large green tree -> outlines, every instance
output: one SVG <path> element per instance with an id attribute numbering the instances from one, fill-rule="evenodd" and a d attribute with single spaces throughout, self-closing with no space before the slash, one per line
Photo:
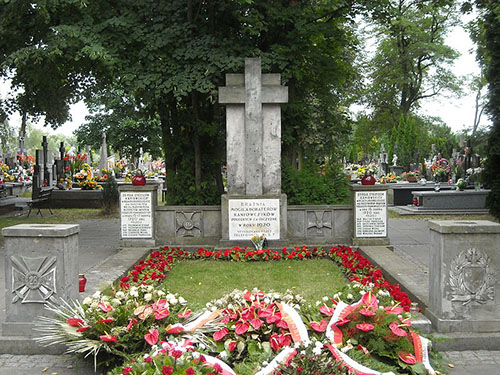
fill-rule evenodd
<path id="1" fill-rule="evenodd" d="M 491 193 L 487 196 L 487 205 L 494 216 L 500 219 L 500 109 L 500 4 L 495 0 L 477 0 L 475 3 L 479 11 L 480 17 L 477 22 L 473 36 L 478 44 L 478 57 L 483 66 L 488 84 L 488 104 L 486 110 L 493 123 L 489 136 L 487 152 L 487 157 L 484 174 L 484 180 L 491 189 Z"/>
<path id="2" fill-rule="evenodd" d="M 319 151 L 328 156 L 347 133 L 349 124 L 344 114 L 345 94 L 354 77 L 352 65 L 355 41 L 352 34 L 353 0 L 320 1 L 184 0 L 161 1 L 155 0 L 131 1 L 46 0 L 42 1 L 11 0 L 0 4 L 0 75 L 11 75 L 14 86 L 21 89 L 9 108 L 22 110 L 33 116 L 45 114 L 47 122 L 56 126 L 67 118 L 68 104 L 82 97 L 91 98 L 92 94 L 118 87 L 124 92 L 124 96 L 133 99 L 145 121 L 158 121 L 166 164 L 169 203 L 214 203 L 222 189 L 220 167 L 224 159 L 224 125 L 222 108 L 217 105 L 217 87 L 224 84 L 224 72 L 242 72 L 244 56 L 262 56 L 264 72 L 282 72 L 284 81 L 290 88 L 290 103 L 284 111 L 283 128 L 284 152 L 293 164 L 308 152 L 310 157 Z"/>

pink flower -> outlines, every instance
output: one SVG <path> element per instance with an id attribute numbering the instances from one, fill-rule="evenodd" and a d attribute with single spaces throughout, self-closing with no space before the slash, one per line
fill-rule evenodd
<path id="1" fill-rule="evenodd" d="M 67 322 L 70 326 L 79 327 L 83 326 L 84 324 L 84 323 L 81 319 L 75 318 L 69 318 L 67 321 Z"/>
<path id="2" fill-rule="evenodd" d="M 403 351 L 402 351 L 398 353 L 399 358 L 404 362 L 410 365 L 412 365 L 416 363 L 417 362 L 416 358 L 413 354 Z"/>
<path id="3" fill-rule="evenodd" d="M 322 319 L 320 323 L 313 321 L 309 323 L 312 329 L 317 332 L 325 332 L 328 324 L 328 322 Z"/>
<path id="4" fill-rule="evenodd" d="M 364 294 L 361 300 L 361 304 L 365 305 L 367 307 L 373 309 L 371 310 L 376 310 L 378 307 L 378 301 L 376 297 L 370 292 L 368 292 Z"/>
<path id="5" fill-rule="evenodd" d="M 185 372 L 186 374 L 187 375 L 194 375 L 195 373 L 195 372 L 192 368 L 188 368 L 188 370 L 187 368 Z"/>
<path id="6" fill-rule="evenodd" d="M 107 334 L 100 336 L 100 339 L 107 342 L 113 342 L 117 343 L 117 339 L 116 336 L 112 336 L 108 334 Z"/>
<path id="7" fill-rule="evenodd" d="M 79 327 L 77 330 L 77 332 L 84 332 L 89 329 L 93 327 L 89 325 L 87 325 L 85 326 Z"/>
<path id="8" fill-rule="evenodd" d="M 399 327 L 397 322 L 395 321 L 388 325 L 394 335 L 401 337 L 403 337 L 407 335 L 407 334 L 404 330 Z"/>
<path id="9" fill-rule="evenodd" d="M 155 329 L 151 329 L 148 331 L 150 332 L 145 335 L 144 336 L 145 341 L 150 345 L 154 345 L 158 342 L 159 336 L 159 331 Z"/>
<path id="10" fill-rule="evenodd" d="M 219 341 L 223 339 L 229 332 L 228 328 L 222 328 L 221 330 L 214 332 L 213 337 L 213 338 L 215 341 Z"/>
<path id="11" fill-rule="evenodd" d="M 361 324 L 357 324 L 356 326 L 359 330 L 367 332 L 368 331 L 370 331 L 374 329 L 374 325 L 366 323 L 359 323 Z"/>
<path id="12" fill-rule="evenodd" d="M 166 308 L 162 308 L 162 309 L 154 311 L 154 316 L 156 320 L 159 320 L 168 317 L 169 313 L 169 310 Z"/>
<path id="13" fill-rule="evenodd" d="M 183 319 L 185 319 L 189 317 L 192 313 L 192 311 L 188 309 L 184 313 L 180 313 L 178 314 L 178 318 Z"/>
<path id="14" fill-rule="evenodd" d="M 241 335 L 248 331 L 249 327 L 249 325 L 248 323 L 243 321 L 239 321 L 239 322 L 235 324 L 235 333 L 239 335 Z"/>
<path id="15" fill-rule="evenodd" d="M 114 318 L 110 317 L 109 317 L 107 318 L 106 318 L 102 320 L 97 321 L 97 323 L 109 323 L 114 321 Z"/>
<path id="16" fill-rule="evenodd" d="M 183 326 L 179 324 L 177 324 L 167 327 L 167 333 L 170 334 L 177 334 L 184 331 L 184 327 Z"/>
<path id="17" fill-rule="evenodd" d="M 387 306 L 389 307 L 385 307 L 386 312 L 390 314 L 394 314 L 397 315 L 401 314 L 404 310 L 402 307 L 398 306 Z"/>
<path id="18" fill-rule="evenodd" d="M 162 371 L 162 375 L 169 375 L 173 374 L 173 368 L 170 366 L 163 366 Z"/>
<path id="19" fill-rule="evenodd" d="M 126 366 L 128 367 L 124 367 L 122 371 L 122 374 L 124 375 L 128 375 L 132 369 L 130 366 Z"/>
<path id="20" fill-rule="evenodd" d="M 98 306 L 101 310 L 105 312 L 109 312 L 114 311 L 114 309 L 111 305 L 103 303 L 104 302 L 100 302 L 99 301 Z"/>
<path id="21" fill-rule="evenodd" d="M 130 331 L 133 326 L 134 325 L 138 323 L 138 320 L 136 318 L 132 318 L 128 324 L 127 326 L 127 330 L 129 330 Z"/>
<path id="22" fill-rule="evenodd" d="M 320 312 L 325 315 L 330 316 L 332 316 L 334 312 L 334 308 L 326 306 L 327 305 L 322 305 L 320 308 Z"/>
<path id="23" fill-rule="evenodd" d="M 236 347 L 237 345 L 238 344 L 234 341 L 233 341 L 229 343 L 228 346 L 229 352 L 232 353 Z"/>
<path id="24" fill-rule="evenodd" d="M 255 318 L 250 320 L 250 323 L 255 330 L 259 330 L 263 323 L 263 321 L 257 318 Z"/>
<path id="25" fill-rule="evenodd" d="M 151 362 L 154 360 L 149 356 L 148 356 L 144 358 L 144 362 L 145 362 L 148 363 L 146 362 Z"/>
<path id="26" fill-rule="evenodd" d="M 376 315 L 375 314 L 375 312 L 366 307 L 364 307 L 358 312 L 361 314 L 368 317 Z"/>

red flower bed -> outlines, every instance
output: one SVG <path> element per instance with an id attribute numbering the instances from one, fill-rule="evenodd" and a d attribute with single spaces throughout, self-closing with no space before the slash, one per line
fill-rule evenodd
<path id="1" fill-rule="evenodd" d="M 373 288 L 384 289 L 390 292 L 392 298 L 399 302 L 404 311 L 410 311 L 411 301 L 406 293 L 400 290 L 400 284 L 392 284 L 385 280 L 380 269 L 376 268 L 358 251 L 346 246 L 331 247 L 328 251 L 321 248 L 309 248 L 304 246 L 291 249 L 284 248 L 280 251 L 267 249 L 258 250 L 237 247 L 217 251 L 203 248 L 199 248 L 195 253 L 178 248 L 165 247 L 159 250 L 154 251 L 144 260 L 139 261 L 128 274 L 121 279 L 120 287 L 126 289 L 133 285 L 161 283 L 165 278 L 168 272 L 176 262 L 191 259 L 205 259 L 243 261 L 299 260 L 328 257 L 337 262 L 350 281 L 355 281 L 365 285 L 371 284 Z"/>

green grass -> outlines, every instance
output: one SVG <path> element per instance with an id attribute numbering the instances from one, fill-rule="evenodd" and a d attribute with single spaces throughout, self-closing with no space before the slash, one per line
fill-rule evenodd
<path id="1" fill-rule="evenodd" d="M 188 301 L 190 306 L 197 308 L 202 307 L 209 301 L 220 298 L 235 289 L 250 290 L 255 287 L 266 292 L 272 290 L 282 293 L 289 289 L 305 298 L 310 303 L 321 300 L 323 296 L 332 295 L 334 291 L 345 285 L 346 281 L 339 268 L 330 259 L 311 259 L 313 260 L 289 261 L 248 262 L 209 261 L 205 260 L 185 261 L 178 264 L 172 269 L 165 281 L 169 291 L 178 293 Z"/>
<path id="2" fill-rule="evenodd" d="M 2 228 L 19 224 L 30 224 L 34 223 L 39 224 L 57 224 L 76 223 L 81 220 L 95 220 L 109 218 L 119 218 L 118 214 L 110 216 L 104 215 L 100 209 L 52 209 L 54 215 L 50 215 L 49 209 L 42 209 L 43 218 L 40 215 L 36 216 L 37 209 L 33 209 L 29 218 L 26 212 L 23 212 L 21 216 L 0 217 L 0 244 L 2 246 L 4 238 L 1 234 Z"/>

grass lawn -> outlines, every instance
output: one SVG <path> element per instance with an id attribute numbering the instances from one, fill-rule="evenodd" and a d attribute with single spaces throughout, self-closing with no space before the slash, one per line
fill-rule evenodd
<path id="1" fill-rule="evenodd" d="M 45 216 L 41 217 L 40 215 L 36 216 L 37 209 L 33 209 L 29 218 L 27 216 L 27 212 L 23 212 L 22 216 L 0 217 L 0 244 L 2 246 L 4 238 L 1 234 L 2 228 L 19 224 L 29 224 L 33 223 L 40 224 L 59 224 L 76 223 L 81 220 L 92 220 L 108 218 L 119 218 L 118 214 L 111 216 L 104 215 L 100 209 L 52 209 L 54 215 L 50 215 L 49 209 L 42 209 L 42 214 Z"/>
<path id="2" fill-rule="evenodd" d="M 347 282 L 339 269 L 330 259 L 311 259 L 313 260 L 290 261 L 246 262 L 210 261 L 204 260 L 184 261 L 176 264 L 165 280 L 169 290 L 178 293 L 188 301 L 189 305 L 195 308 L 203 307 L 207 302 L 219 298 L 235 289 L 250 290 L 255 287 L 266 292 L 272 290 L 283 293 L 289 289 L 305 298 L 310 303 L 321 300 L 323 296 L 332 295 L 334 290 L 340 289 Z"/>

